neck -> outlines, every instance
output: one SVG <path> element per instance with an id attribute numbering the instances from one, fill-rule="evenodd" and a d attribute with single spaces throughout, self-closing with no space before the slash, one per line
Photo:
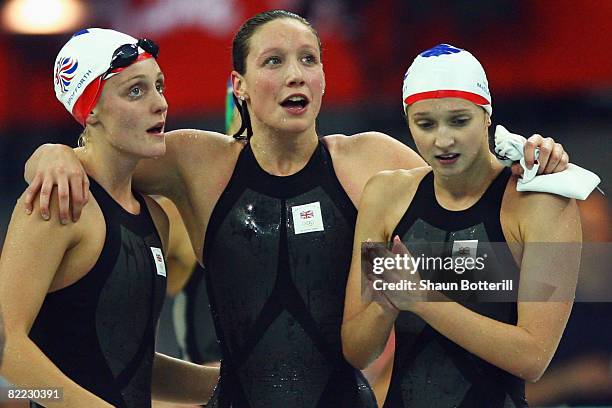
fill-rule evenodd
<path id="1" fill-rule="evenodd" d="M 105 143 L 96 143 L 96 141 L 91 141 L 84 147 L 76 150 L 77 155 L 84 167 L 87 173 L 91 176 L 121 205 L 129 211 L 133 210 L 136 202 L 132 192 L 132 176 L 139 159 L 118 150 L 114 147 Z"/>
<path id="2" fill-rule="evenodd" d="M 296 134 L 265 129 L 258 129 L 254 126 L 254 134 L 250 141 L 251 147 L 258 163 L 267 173 L 278 176 L 286 176 L 294 174 L 304 167 L 312 155 L 318 144 L 318 138 L 313 125 L 312 129 Z"/>
<path id="3" fill-rule="evenodd" d="M 434 174 L 434 186 L 438 199 L 447 206 L 453 209 L 461 209 L 466 206 L 468 207 L 481 197 L 484 192 L 489 186 L 494 178 L 498 175 L 503 166 L 488 149 L 481 157 L 476 159 L 472 165 L 462 173 L 450 176 Z"/>

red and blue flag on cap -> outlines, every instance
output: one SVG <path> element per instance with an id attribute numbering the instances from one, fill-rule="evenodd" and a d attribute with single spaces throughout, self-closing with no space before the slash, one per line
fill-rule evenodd
<path id="1" fill-rule="evenodd" d="M 65 93 L 71 81 L 74 77 L 76 71 L 78 67 L 78 61 L 74 58 L 68 57 L 64 57 L 59 59 L 56 66 L 56 71 L 55 78 L 56 84 L 60 86 L 62 93 Z"/>

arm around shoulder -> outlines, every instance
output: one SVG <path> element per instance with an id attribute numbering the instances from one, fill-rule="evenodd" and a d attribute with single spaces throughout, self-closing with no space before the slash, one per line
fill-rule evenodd
<path id="1" fill-rule="evenodd" d="M 226 135 L 214 132 L 191 129 L 182 129 L 165 133 L 166 147 L 166 153 L 158 158 L 141 160 L 138 165 L 134 174 L 134 184 L 138 191 L 148 194 L 158 194 L 174 199 L 184 197 L 188 183 L 203 172 L 214 171 L 214 162 L 223 159 L 223 153 L 234 140 Z"/>
<path id="2" fill-rule="evenodd" d="M 46 144 L 39 147 L 28 160 L 25 167 L 24 178 L 30 184 L 26 190 L 23 202 L 28 214 L 34 210 L 33 201 L 40 192 L 39 206 L 41 215 L 44 219 L 49 219 L 49 204 L 50 196 L 54 188 L 57 187 L 59 202 L 59 217 L 65 224 L 69 218 L 69 204 L 72 204 L 72 221 L 78 220 L 83 206 L 87 204 L 89 195 L 89 179 L 74 150 L 68 146 L 57 144 Z"/>

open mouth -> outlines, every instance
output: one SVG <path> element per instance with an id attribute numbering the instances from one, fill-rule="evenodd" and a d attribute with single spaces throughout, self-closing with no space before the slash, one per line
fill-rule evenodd
<path id="1" fill-rule="evenodd" d="M 163 122 L 159 122 L 159 123 L 152 127 L 148 129 L 147 128 L 147 133 L 154 134 L 159 134 L 163 132 L 165 123 Z"/>
<path id="2" fill-rule="evenodd" d="M 305 96 L 301 95 L 292 95 L 284 100 L 281 104 L 284 108 L 287 108 L 291 110 L 301 110 L 305 108 L 309 104 L 309 100 Z"/>
<path id="3" fill-rule="evenodd" d="M 460 156 L 459 155 L 458 153 L 448 153 L 450 154 L 436 155 L 435 157 L 442 160 L 451 160 L 456 158 Z"/>
<path id="4" fill-rule="evenodd" d="M 457 153 L 446 153 L 448 154 L 436 155 L 435 158 L 438 159 L 441 163 L 446 164 L 451 164 L 455 162 L 458 158 L 461 155 Z"/>

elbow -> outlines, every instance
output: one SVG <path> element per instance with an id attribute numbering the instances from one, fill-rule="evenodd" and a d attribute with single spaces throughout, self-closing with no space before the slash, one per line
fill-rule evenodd
<path id="1" fill-rule="evenodd" d="M 342 343 L 342 349 L 344 358 L 355 368 L 360 370 L 364 370 L 370 364 L 367 358 L 364 354 L 362 349 L 356 345 L 354 341 L 350 340 L 350 336 L 347 332 L 348 330 L 343 326 L 341 331 Z"/>
<path id="2" fill-rule="evenodd" d="M 22 336 L 16 335 L 7 335 L 5 331 L 2 335 L 2 342 L 0 350 L 0 376 L 8 377 L 10 370 L 15 366 L 15 357 L 22 355 L 23 346 L 27 339 Z"/>
<path id="3" fill-rule="evenodd" d="M 347 349 L 343 344 L 343 354 L 345 359 L 355 368 L 361 370 L 363 370 L 367 368 L 369 362 L 365 359 L 360 357 L 358 354 L 353 352 L 349 349 Z"/>
<path id="4" fill-rule="evenodd" d="M 544 355 L 544 353 L 533 353 L 530 358 L 527 359 L 517 374 L 521 378 L 528 382 L 534 383 L 538 381 L 543 375 L 548 367 L 550 361 L 552 356 L 549 357 Z"/>
<path id="5" fill-rule="evenodd" d="M 527 368 L 523 370 L 522 375 L 518 375 L 527 382 L 535 383 L 542 377 L 548 366 L 548 364 L 536 363 Z"/>

